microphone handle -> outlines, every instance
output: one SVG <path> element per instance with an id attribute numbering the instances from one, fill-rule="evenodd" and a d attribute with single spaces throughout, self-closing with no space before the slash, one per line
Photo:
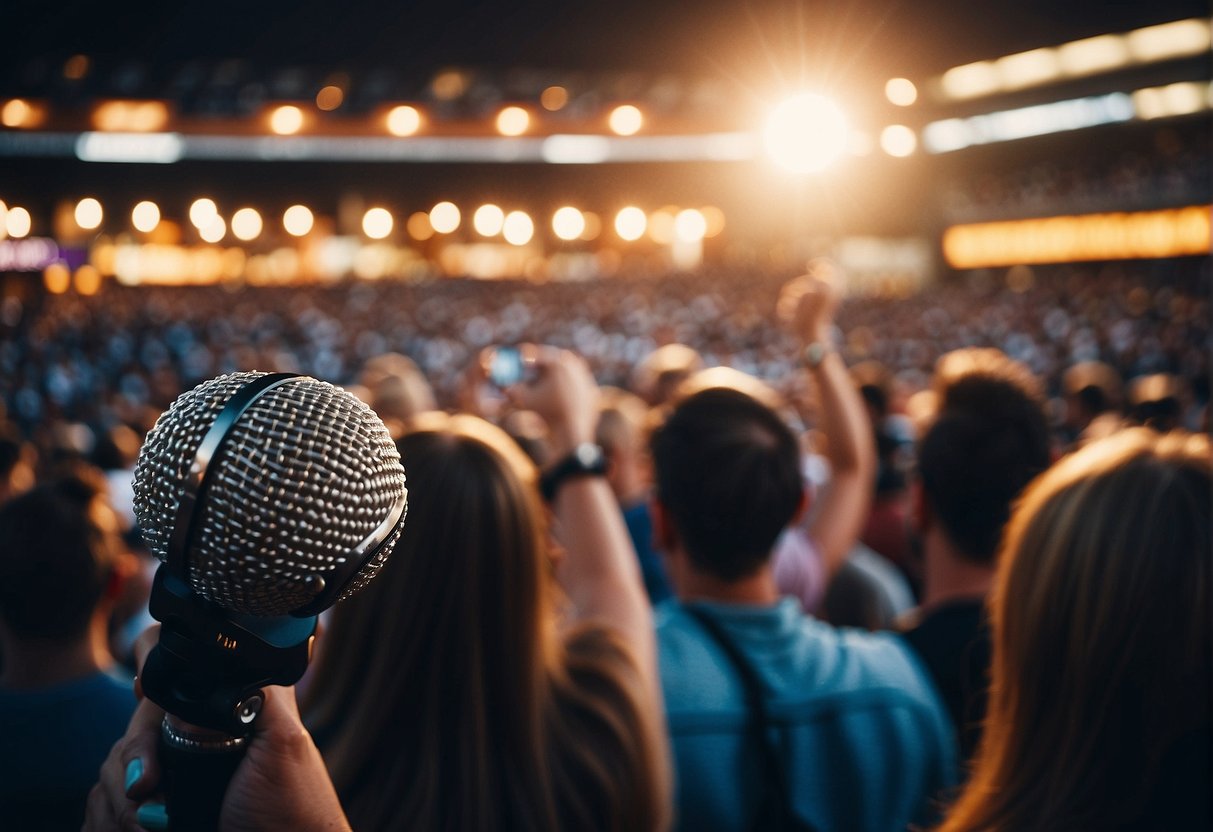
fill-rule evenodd
<path id="1" fill-rule="evenodd" d="M 247 749 L 247 740 L 185 723 L 168 714 L 163 721 L 159 747 L 166 807 L 171 832 L 217 832 L 224 798 L 229 784 Z"/>

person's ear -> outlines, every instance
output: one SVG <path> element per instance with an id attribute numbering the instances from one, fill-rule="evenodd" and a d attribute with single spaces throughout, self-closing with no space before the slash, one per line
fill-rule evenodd
<path id="1" fill-rule="evenodd" d="M 674 552 L 678 544 L 678 535 L 668 511 L 662 502 L 655 495 L 650 497 L 649 506 L 653 530 L 653 544 L 658 551 L 669 553 Z"/>

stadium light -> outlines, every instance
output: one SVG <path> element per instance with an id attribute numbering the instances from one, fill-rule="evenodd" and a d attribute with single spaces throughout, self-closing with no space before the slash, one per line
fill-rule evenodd
<path id="1" fill-rule="evenodd" d="M 846 117 L 833 101 L 817 93 L 805 92 L 787 99 L 774 109 L 767 121 L 763 136 L 765 148 L 774 162 L 781 167 L 794 173 L 809 173 L 821 171 L 833 164 L 847 149 L 850 130 Z"/>

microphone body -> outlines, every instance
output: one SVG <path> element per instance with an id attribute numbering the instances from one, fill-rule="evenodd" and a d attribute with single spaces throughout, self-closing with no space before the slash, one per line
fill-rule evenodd
<path id="1" fill-rule="evenodd" d="M 182 395 L 160 418 L 142 448 L 135 474 L 136 513 L 150 550 L 163 561 L 153 584 L 149 612 L 162 623 L 160 640 L 143 667 L 141 681 L 145 694 L 167 711 L 161 741 L 167 807 L 174 832 L 215 829 L 227 784 L 242 758 L 267 685 L 292 685 L 306 672 L 319 612 L 360 589 L 373 578 L 396 545 L 407 509 L 407 491 L 398 453 L 384 425 L 372 411 L 344 390 L 313 379 L 285 374 L 243 373 L 217 377 Z"/>

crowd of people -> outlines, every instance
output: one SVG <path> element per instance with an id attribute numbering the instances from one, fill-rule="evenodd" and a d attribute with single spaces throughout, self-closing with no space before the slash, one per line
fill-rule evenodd
<path id="1" fill-rule="evenodd" d="M 1091 155 L 1069 154 L 1065 163 L 1042 162 L 1026 165 L 1008 165 L 1005 170 L 987 169 L 969 178 L 950 182 L 941 191 L 945 215 L 952 221 L 962 222 L 1131 209 L 1144 210 L 1168 206 L 1207 202 L 1207 184 L 1211 174 L 1209 155 L 1206 150 L 1209 140 L 1207 126 L 1189 125 L 1189 129 L 1160 128 L 1151 133 L 1148 146 L 1114 152 L 1101 149 Z"/>
<path id="2" fill-rule="evenodd" d="M 86 830 L 167 828 L 156 742 L 163 713 L 151 702 L 113 693 L 113 676 L 137 672 L 148 642 L 131 643 L 131 627 L 146 620 L 147 565 L 124 508 L 141 430 L 182 390 L 222 371 L 293 370 L 347 385 L 388 423 L 409 478 L 411 508 L 396 552 L 367 591 L 335 607 L 300 695 L 273 688 L 223 804 L 223 828 L 676 829 L 1206 829 L 1213 821 L 1213 646 L 1210 634 L 1209 272 L 1206 260 L 986 272 L 906 297 L 842 297 L 842 275 L 822 261 L 796 281 L 758 269 L 551 285 L 465 281 L 289 289 L 107 289 L 93 298 L 62 296 L 5 310 L 0 374 L 8 420 L 0 545 L 0 810 L 34 828 L 61 828 L 87 813 Z M 525 378 L 503 388 L 489 378 L 496 345 L 524 343 Z M 65 706 L 92 716 L 89 750 L 68 741 L 76 727 L 52 716 Z M 66 754 L 86 772 L 70 782 L 47 773 Z"/>

